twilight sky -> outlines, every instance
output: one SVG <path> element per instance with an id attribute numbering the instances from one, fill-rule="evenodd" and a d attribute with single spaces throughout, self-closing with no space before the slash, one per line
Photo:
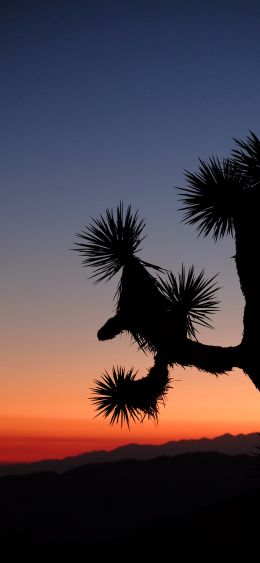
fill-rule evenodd
<path id="1" fill-rule="evenodd" d="M 221 308 L 214 318 L 215 330 L 201 330 L 200 341 L 223 345 L 236 344 L 241 340 L 243 302 L 233 261 L 234 243 L 229 237 L 216 244 L 210 239 L 197 238 L 195 229 L 182 223 L 176 187 L 184 185 L 183 169 L 196 170 L 199 157 L 207 160 L 210 155 L 227 156 L 234 145 L 233 138 L 245 138 L 251 129 L 259 136 L 260 62 L 260 6 L 257 0 L 179 2 L 162 0 L 16 1 L 1 2 L 0 29 L 1 198 L 0 203 L 1 286 L 0 433 L 0 461 L 56 457 L 133 442 L 160 443 L 173 439 L 257 431 L 260 423 L 260 396 L 248 377 L 239 370 L 218 378 L 190 369 L 172 369 L 173 386 L 157 426 L 148 421 L 130 428 L 110 427 L 107 421 L 97 419 L 89 398 L 92 381 L 114 365 L 136 366 L 141 377 L 153 363 L 152 357 L 146 357 L 125 335 L 109 342 L 99 343 L 95 333 L 113 312 L 113 299 L 117 280 L 94 286 L 89 278 L 91 270 L 82 268 L 79 257 L 71 249 L 76 239 L 75 234 L 107 208 L 115 208 L 120 200 L 138 210 L 147 225 L 142 255 L 144 259 L 178 272 L 182 263 L 205 269 L 209 276 L 219 272 Z"/>

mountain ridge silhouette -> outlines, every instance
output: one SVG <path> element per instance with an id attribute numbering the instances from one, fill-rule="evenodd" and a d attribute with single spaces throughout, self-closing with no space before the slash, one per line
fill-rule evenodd
<path id="1" fill-rule="evenodd" d="M 256 446 L 260 441 L 259 434 L 256 432 L 248 434 L 239 434 L 235 435 L 228 433 L 213 438 L 185 439 L 169 441 L 159 445 L 130 443 L 118 447 L 111 450 L 95 450 L 74 456 L 67 456 L 62 459 L 47 459 L 38 461 L 22 463 L 0 465 L 0 477 L 8 475 L 22 475 L 44 471 L 53 471 L 59 473 L 63 473 L 72 468 L 91 463 L 96 463 L 111 462 L 126 459 L 140 459 L 138 460 L 152 459 L 163 455 L 170 456 L 180 455 L 180 454 L 199 451 L 205 452 L 210 451 L 215 451 L 229 455 L 236 455 L 243 453 L 254 455 Z"/>

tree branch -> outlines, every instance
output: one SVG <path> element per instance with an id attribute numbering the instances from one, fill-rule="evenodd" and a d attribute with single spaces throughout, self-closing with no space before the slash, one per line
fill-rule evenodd
<path id="1" fill-rule="evenodd" d="M 168 350 L 167 357 L 171 365 L 175 364 L 179 364 L 183 366 L 193 366 L 201 370 L 216 374 L 225 373 L 235 367 L 242 367 L 241 352 L 241 345 L 229 347 L 225 347 L 203 344 L 197 341 L 194 341 L 187 339 L 177 348 L 173 350 L 172 348 Z"/>
<path id="2" fill-rule="evenodd" d="M 197 368 L 214 374 L 225 373 L 235 367 L 243 368 L 243 350 L 241 344 L 236 346 L 226 347 L 202 344 L 202 343 L 188 339 L 182 340 L 173 337 L 166 340 L 162 339 L 163 345 L 157 349 L 157 356 L 164 359 L 164 363 L 170 365 L 179 364 L 183 366 L 193 366 Z M 110 318 L 99 330 L 97 334 L 99 340 L 105 340 L 113 338 L 125 330 L 129 330 L 126 326 L 125 320 L 119 312 L 114 317 Z"/>

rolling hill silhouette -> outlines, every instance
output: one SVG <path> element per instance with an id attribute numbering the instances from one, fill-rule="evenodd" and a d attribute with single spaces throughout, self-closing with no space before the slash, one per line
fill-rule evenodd
<path id="1" fill-rule="evenodd" d="M 175 441 L 171 441 L 161 445 L 146 445 L 130 444 L 108 451 L 103 450 L 90 452 L 71 457 L 67 457 L 60 460 L 56 459 L 39 461 L 30 463 L 22 463 L 6 465 L 0 465 L 0 477 L 8 475 L 22 475 L 44 471 L 53 471 L 59 473 L 63 473 L 68 470 L 74 468 L 91 463 L 95 463 L 112 462 L 125 459 L 135 459 L 140 460 L 151 459 L 161 456 L 173 456 L 185 453 L 215 451 L 229 455 L 237 455 L 242 453 L 254 455 L 256 446 L 260 441 L 259 435 L 257 433 L 233 435 L 227 433 L 212 439 L 205 438 Z"/>
<path id="2" fill-rule="evenodd" d="M 169 457 L 163 456 L 148 460 L 124 460 L 106 463 L 93 463 L 70 470 L 62 474 L 44 472 L 21 476 L 7 476 L 0 480 L 1 509 L 0 514 L 0 545 L 10 558 L 15 557 L 21 561 L 21 555 L 26 554 L 26 561 L 57 560 L 62 557 L 79 555 L 84 549 L 86 554 L 108 555 L 116 550 L 123 558 L 126 553 L 149 555 L 166 548 L 170 543 L 175 550 L 178 545 L 187 551 L 191 546 L 186 540 L 188 534 L 192 541 L 205 547 L 210 537 L 219 536 L 218 543 L 219 549 L 224 537 L 232 543 L 236 529 L 243 528 L 247 535 L 257 521 L 253 511 L 260 499 L 259 476 L 259 457 L 244 454 L 231 456 L 215 452 L 198 452 Z M 240 538 L 236 537 L 235 546 Z"/>

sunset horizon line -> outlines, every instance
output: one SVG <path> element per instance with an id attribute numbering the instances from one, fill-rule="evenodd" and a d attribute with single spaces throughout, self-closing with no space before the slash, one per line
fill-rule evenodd
<path id="1" fill-rule="evenodd" d="M 173 443 L 187 442 L 191 441 L 194 442 L 204 440 L 212 441 L 226 437 L 237 438 L 237 437 L 250 436 L 255 434 L 260 436 L 260 432 L 256 430 L 246 432 L 244 431 L 233 432 L 227 431 L 211 435 L 209 431 L 208 435 L 203 434 L 195 436 L 175 437 L 171 439 L 167 438 L 153 441 L 148 439 L 122 440 L 101 439 L 95 438 L 91 439 L 87 438 L 85 440 L 80 437 L 53 437 L 55 436 L 35 437 L 24 436 L 22 437 L 8 437 L 0 436 L 0 443 L 12 446 L 8 454 L 4 455 L 5 448 L 3 446 L 3 454 L 0 458 L 0 466 L 27 464 L 49 461 L 61 461 L 70 458 L 79 457 L 88 454 L 99 452 L 105 452 L 110 453 L 118 449 L 131 446 L 143 446 L 158 447 Z M 66 448 L 65 444 L 70 445 L 74 444 L 75 448 Z M 81 447 L 77 447 L 80 443 Z M 46 448 L 43 447 L 46 443 Z M 16 453 L 14 456 L 14 449 Z M 37 450 L 37 444 L 39 449 Z"/>

